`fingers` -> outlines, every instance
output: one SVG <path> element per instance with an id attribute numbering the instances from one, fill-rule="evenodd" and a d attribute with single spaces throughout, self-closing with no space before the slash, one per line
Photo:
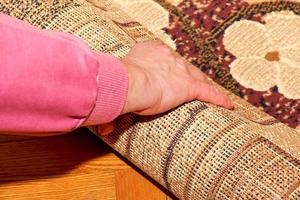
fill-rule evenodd
<path id="1" fill-rule="evenodd" d="M 221 106 L 226 107 L 224 108 L 232 109 L 234 106 L 232 102 L 228 96 L 224 93 L 220 91 L 215 87 L 211 85 L 208 83 L 203 82 L 199 82 L 194 85 L 193 94 L 196 98 L 198 100 L 207 102 Z"/>
<path id="2" fill-rule="evenodd" d="M 106 124 L 102 124 L 98 126 L 98 133 L 99 135 L 104 136 L 110 134 L 112 132 L 113 132 L 116 127 L 116 122 L 114 121 Z"/>
<path id="3" fill-rule="evenodd" d="M 234 105 L 233 104 L 230 98 L 224 93 L 220 91 L 215 87 L 211 84 L 207 77 L 201 70 L 185 61 L 183 58 L 178 58 L 177 62 L 179 62 L 187 68 L 193 79 L 194 78 L 195 79 L 195 83 L 191 85 L 193 92 L 192 96 L 196 97 L 197 100 L 203 101 L 211 103 L 222 106 L 229 109 L 232 109 Z"/>

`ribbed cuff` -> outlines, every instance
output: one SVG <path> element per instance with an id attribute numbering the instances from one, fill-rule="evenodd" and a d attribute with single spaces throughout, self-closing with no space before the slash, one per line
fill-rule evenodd
<path id="1" fill-rule="evenodd" d="M 122 62 L 118 59 L 108 54 L 97 54 L 99 65 L 99 69 L 97 77 L 98 91 L 97 97 L 94 108 L 91 113 L 87 119 L 83 124 L 83 126 L 102 124 L 110 122 L 117 118 L 121 113 L 126 101 L 127 96 L 128 84 L 128 75 L 126 70 Z"/>

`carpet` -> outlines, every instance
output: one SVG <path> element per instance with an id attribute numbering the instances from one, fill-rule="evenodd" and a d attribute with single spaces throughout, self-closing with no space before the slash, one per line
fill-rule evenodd
<path id="1" fill-rule="evenodd" d="M 87 42 L 94 50 L 106 52 L 122 58 L 134 43 L 142 41 L 160 38 L 219 83 L 234 101 L 235 107 L 233 111 L 198 101 L 190 102 L 162 115 L 143 117 L 131 114 L 122 117 L 117 121 L 118 127 L 115 132 L 101 139 L 170 191 L 180 199 L 300 199 L 300 134 L 294 129 L 299 123 L 298 94 L 299 90 L 298 79 L 291 78 L 298 72 L 293 62 L 297 63 L 297 32 L 299 28 L 295 25 L 291 27 L 282 22 L 281 18 L 291 19 L 295 24 L 299 23 L 298 16 L 299 3 L 290 1 L 281 1 L 253 4 L 236 0 L 230 1 L 212 1 L 208 0 L 190 1 L 147 1 L 147 6 L 136 6 L 137 8 L 150 9 L 149 14 L 162 14 L 167 13 L 166 17 L 156 17 L 157 26 L 148 27 L 147 21 L 141 21 L 124 8 L 130 3 L 142 1 L 83 0 L 29 1 L 4 0 L 0 2 L 0 11 L 16 17 L 41 28 L 65 31 L 77 35 Z M 287 34 L 293 33 L 288 42 L 278 34 L 265 43 L 264 36 L 276 33 L 276 27 L 286 27 Z M 275 115 L 276 119 L 265 112 L 274 108 L 285 112 L 282 118 Z M 295 44 L 292 48 L 279 48 L 282 42 L 290 45 Z M 285 63 L 292 68 L 279 65 L 286 54 Z M 258 61 L 265 64 L 261 69 Z M 287 115 L 291 120 L 283 121 Z M 257 79 L 258 75 L 263 75 L 261 79 Z M 256 107 L 263 107 L 262 111 Z M 284 72 L 280 69 L 287 68 Z M 296 113 L 292 113 L 294 107 Z"/>
<path id="2" fill-rule="evenodd" d="M 138 0 L 134 1 L 118 0 L 125 10 L 129 10 L 132 17 L 157 35 L 163 35 L 152 27 L 164 30 L 174 42 L 171 46 L 176 48 L 179 53 L 218 83 L 255 106 L 291 127 L 300 129 L 300 70 L 299 66 L 300 50 L 300 13 L 299 3 L 283 1 L 264 1 L 220 0 L 191 0 L 171 1 L 149 0 Z M 165 36 L 159 38 L 170 44 L 170 39 Z M 159 16 L 165 22 L 158 22 L 154 16 Z M 257 2 L 252 4 L 248 2 Z"/>

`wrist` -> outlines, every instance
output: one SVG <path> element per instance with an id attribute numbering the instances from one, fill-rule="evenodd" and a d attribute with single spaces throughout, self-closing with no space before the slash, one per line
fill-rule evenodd
<path id="1" fill-rule="evenodd" d="M 127 97 L 122 110 L 121 114 L 123 114 L 140 111 L 140 110 L 144 109 L 146 105 L 141 100 L 147 91 L 146 89 L 148 85 L 147 80 L 145 73 L 141 68 L 137 66 L 131 61 L 125 57 L 126 58 L 120 59 L 123 64 L 128 76 L 128 84 Z"/>
<path id="2" fill-rule="evenodd" d="M 130 65 L 126 60 L 126 58 L 124 58 L 120 60 L 122 62 L 127 73 L 128 79 L 128 84 L 127 95 L 125 101 L 124 106 L 121 112 L 121 115 L 135 111 L 134 110 L 134 105 L 132 103 L 133 96 L 133 92 L 131 92 L 136 90 L 133 88 L 135 84 L 135 79 L 137 78 L 134 74 L 132 67 L 130 67 Z"/>

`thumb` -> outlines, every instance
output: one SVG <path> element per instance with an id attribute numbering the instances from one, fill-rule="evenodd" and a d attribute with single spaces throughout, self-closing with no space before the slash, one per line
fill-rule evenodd
<path id="1" fill-rule="evenodd" d="M 113 122 L 105 123 L 107 124 L 102 124 L 98 126 L 98 133 L 100 136 L 104 136 L 109 134 L 114 131 L 114 130 L 116 127 L 116 123 L 114 120 Z"/>

